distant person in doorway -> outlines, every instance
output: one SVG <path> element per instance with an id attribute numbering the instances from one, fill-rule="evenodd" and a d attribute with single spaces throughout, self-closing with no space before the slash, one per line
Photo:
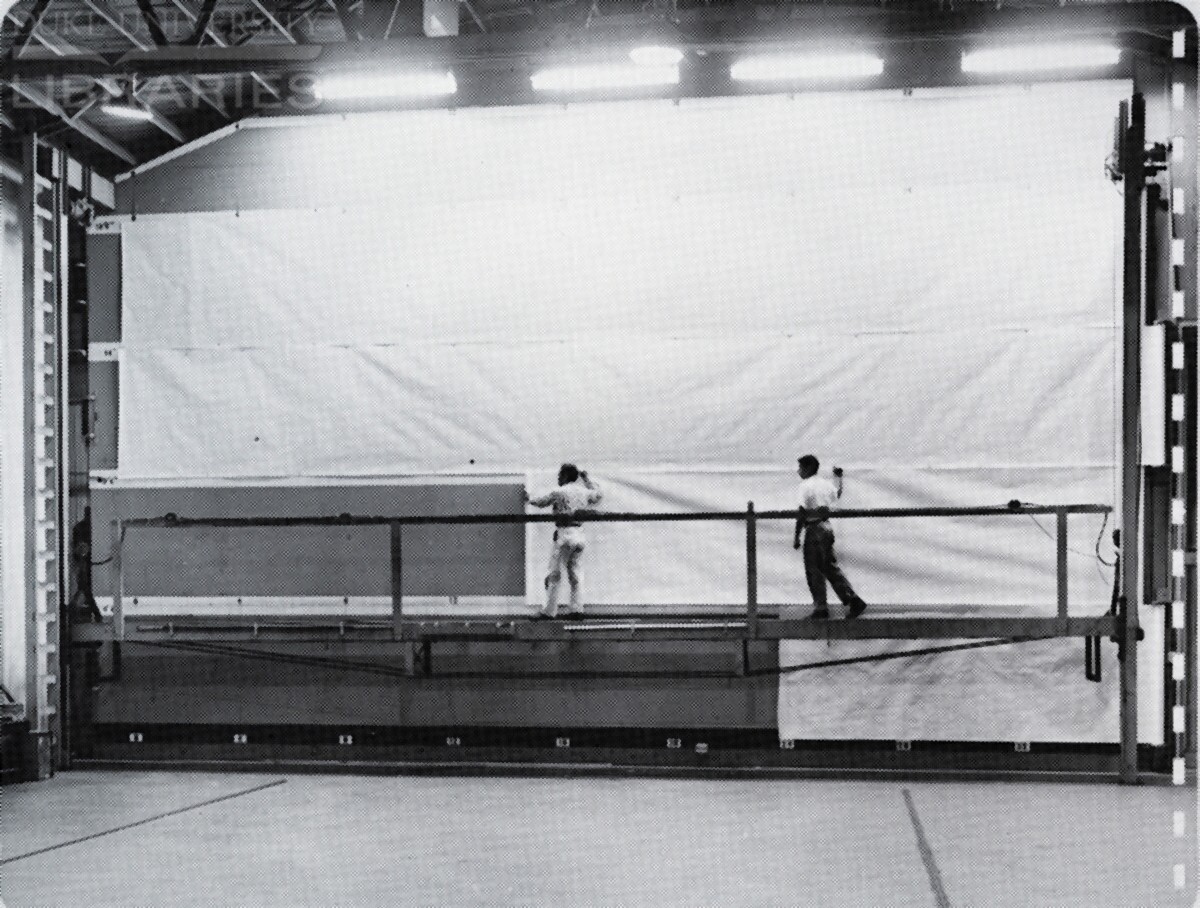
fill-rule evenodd
<path id="1" fill-rule="evenodd" d="M 801 533 L 804 529 L 803 556 L 807 582 L 815 607 L 810 617 L 816 619 L 829 619 L 826 580 L 830 584 L 841 601 L 848 609 L 847 618 L 855 618 L 862 614 L 868 606 L 855 592 L 837 562 L 834 550 L 834 534 L 829 518 L 830 510 L 842 493 L 842 470 L 834 467 L 835 482 L 818 474 L 820 467 L 819 460 L 811 454 L 806 454 L 798 460 L 801 481 L 799 487 L 799 506 L 795 528 L 794 549 L 801 549 Z"/>
<path id="2" fill-rule="evenodd" d="M 581 557 L 586 544 L 581 523 L 575 518 L 579 513 L 599 503 L 602 495 L 598 485 L 574 465 L 568 463 L 561 466 L 558 476 L 558 488 L 541 497 L 532 497 L 525 491 L 525 500 L 535 507 L 552 507 L 556 520 L 548 573 L 545 579 L 546 603 L 539 613 L 539 617 L 554 618 L 557 614 L 559 591 L 565 573 L 570 589 L 568 616 L 583 617 Z"/>
<path id="3" fill-rule="evenodd" d="M 76 585 L 69 604 L 75 611 L 78 618 L 85 618 L 98 623 L 104 620 L 94 597 L 92 577 L 93 562 L 91 560 L 92 546 L 91 523 L 91 507 L 85 507 L 82 519 L 73 526 L 71 536 L 72 558 L 76 571 Z"/>

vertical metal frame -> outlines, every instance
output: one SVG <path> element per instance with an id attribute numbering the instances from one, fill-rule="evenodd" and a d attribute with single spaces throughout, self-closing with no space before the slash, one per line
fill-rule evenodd
<path id="1" fill-rule="evenodd" d="M 757 522 L 753 501 L 748 503 L 746 522 L 747 574 L 747 631 L 752 637 L 758 633 L 758 600 L 757 577 Z"/>
<path id="2" fill-rule="evenodd" d="M 57 290 L 57 371 L 55 386 L 57 435 L 56 439 L 57 519 L 56 533 L 58 576 L 58 669 L 57 706 L 59 714 L 56 765 L 65 769 L 69 764 L 71 750 L 70 681 L 70 575 L 71 553 L 70 486 L 71 469 L 69 435 L 70 287 L 69 211 L 70 199 L 69 172 L 70 160 L 67 154 L 56 151 L 55 192 L 55 214 Z"/>
<path id="3" fill-rule="evenodd" d="M 114 639 L 118 641 L 124 641 L 125 631 L 123 603 L 124 599 L 124 562 L 123 548 L 126 529 L 123 521 L 119 518 L 112 522 L 112 552 L 113 598 L 112 611 L 114 635 Z"/>
<path id="4" fill-rule="evenodd" d="M 1163 319 L 1167 326 L 1166 387 L 1168 420 L 1166 440 L 1170 511 L 1167 533 L 1168 550 L 1169 622 L 1166 633 L 1172 683 L 1168 685 L 1166 742 L 1170 742 L 1173 781 L 1184 784 L 1188 759 L 1195 760 L 1196 683 L 1194 671 L 1189 675 L 1185 666 L 1195 664 L 1194 642 L 1196 633 L 1195 564 L 1188 565 L 1188 520 L 1193 519 L 1195 476 L 1189 476 L 1189 441 L 1196 404 L 1191 386 L 1195 379 L 1196 362 L 1189 362 L 1189 346 L 1185 338 L 1190 329 L 1194 349 L 1197 303 L 1197 31 L 1193 27 L 1182 31 L 1173 49 L 1169 79 L 1171 151 L 1167 164 L 1171 257 L 1169 297 Z"/>
<path id="5" fill-rule="evenodd" d="M 390 525 L 390 545 L 392 592 L 392 610 L 393 638 L 398 641 L 403 639 L 402 621 L 403 617 L 403 572 L 402 549 L 402 525 L 394 520 Z"/>
<path id="6" fill-rule="evenodd" d="M 26 709 L 30 721 L 31 747 L 30 763 L 38 778 L 49 775 L 62 761 L 64 681 L 62 676 L 63 616 L 67 584 L 66 517 L 67 467 L 63 436 L 66 377 L 65 233 L 65 155 L 31 135 L 25 140 L 22 203 L 24 266 L 25 349 L 24 362 L 26 381 L 25 403 L 26 447 L 22 461 L 25 476 L 27 568 Z"/>
<path id="7" fill-rule="evenodd" d="M 1061 508 L 1056 515 L 1056 567 L 1057 611 L 1058 617 L 1064 619 L 1068 617 L 1068 512 Z"/>
<path id="8" fill-rule="evenodd" d="M 24 476 L 25 518 L 25 652 L 25 706 L 31 729 L 36 730 L 41 720 L 38 714 L 37 633 L 39 602 L 51 593 L 47 579 L 39 576 L 36 552 L 37 535 L 36 526 L 39 507 L 34 472 L 34 462 L 38 445 L 35 426 L 35 373 L 37 333 L 35 329 L 39 306 L 36 285 L 38 256 L 35 252 L 36 155 L 37 137 L 29 137 L 22 144 L 22 170 L 20 215 L 23 255 L 23 376 L 24 380 L 23 423 L 27 430 L 25 445 L 19 457 L 13 456 L 9 463 L 19 463 Z M 40 761 L 35 753 L 33 762 L 40 775 Z"/>
<path id="9" fill-rule="evenodd" d="M 1128 123 L 1123 135 L 1124 199 L 1124 230 L 1122 310 L 1122 346 L 1121 543 L 1122 553 L 1120 577 L 1123 656 L 1120 667 L 1120 779 L 1126 783 L 1136 783 L 1138 779 L 1137 651 L 1136 644 L 1139 615 L 1140 588 L 1138 584 L 1141 469 L 1138 447 L 1140 423 L 1140 356 L 1142 329 L 1145 319 L 1143 298 L 1145 197 L 1145 99 L 1136 91 L 1131 100 Z"/>

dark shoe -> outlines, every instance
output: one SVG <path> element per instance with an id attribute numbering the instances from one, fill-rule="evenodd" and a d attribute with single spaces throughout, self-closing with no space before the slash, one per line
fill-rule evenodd
<path id="1" fill-rule="evenodd" d="M 583 620 L 587 615 L 583 610 L 576 610 L 574 611 L 566 611 L 564 614 L 565 619 L 572 620 Z"/>
<path id="2" fill-rule="evenodd" d="M 809 620 L 824 620 L 830 618 L 830 612 L 826 609 L 816 609 L 808 617 Z"/>
<path id="3" fill-rule="evenodd" d="M 855 599 L 850 605 L 846 617 L 849 619 L 857 618 L 867 609 L 867 605 L 862 599 Z"/>
<path id="4" fill-rule="evenodd" d="M 531 619 L 535 621 L 542 621 L 555 620 L 555 617 L 539 609 Z"/>

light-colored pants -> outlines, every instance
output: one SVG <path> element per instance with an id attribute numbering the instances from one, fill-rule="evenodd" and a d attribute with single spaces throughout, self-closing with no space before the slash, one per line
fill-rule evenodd
<path id="1" fill-rule="evenodd" d="M 582 580 L 581 557 L 586 544 L 581 527 L 567 527 L 556 530 L 549 561 L 548 572 L 545 583 L 547 592 L 546 604 L 542 612 L 553 617 L 557 612 L 558 599 L 564 571 L 569 582 L 570 592 L 569 612 L 583 612 L 582 599 Z"/>

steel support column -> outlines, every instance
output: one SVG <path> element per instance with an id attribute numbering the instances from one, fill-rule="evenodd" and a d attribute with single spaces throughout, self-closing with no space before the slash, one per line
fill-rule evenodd
<path id="1" fill-rule="evenodd" d="M 1120 780 L 1126 783 L 1138 782 L 1137 745 L 1138 741 L 1137 690 L 1137 638 L 1140 592 L 1138 574 L 1140 564 L 1139 529 L 1141 474 L 1139 450 L 1140 407 L 1140 354 L 1142 330 L 1145 319 L 1143 278 L 1145 198 L 1145 103 L 1141 93 L 1134 93 L 1129 110 L 1129 122 L 1124 131 L 1122 161 L 1124 180 L 1124 244 L 1122 360 L 1121 579 L 1122 625 L 1120 633 L 1123 651 L 1120 672 Z"/>
<path id="2" fill-rule="evenodd" d="M 65 171 L 62 153 L 41 143 L 36 135 L 27 138 L 24 145 L 23 211 L 26 401 L 27 442 L 22 462 L 27 497 L 26 532 L 27 557 L 26 714 L 30 723 L 32 773 L 41 779 L 51 775 L 59 763 L 62 736 L 60 643 L 66 566 L 64 493 L 66 462 L 62 433 L 65 371 L 63 267 Z"/>

